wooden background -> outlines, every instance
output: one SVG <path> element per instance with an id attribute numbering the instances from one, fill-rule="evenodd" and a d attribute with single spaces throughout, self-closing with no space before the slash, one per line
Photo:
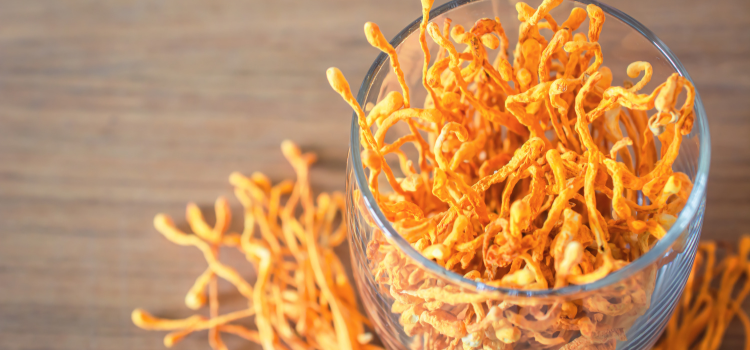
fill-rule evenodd
<path id="1" fill-rule="evenodd" d="M 230 172 L 261 170 L 276 180 L 292 175 L 277 146 L 287 137 L 321 156 L 312 176 L 317 190 L 343 190 L 351 111 L 328 86 L 323 73 L 328 66 L 339 66 L 356 89 L 377 52 L 366 44 L 361 27 L 366 20 L 377 22 L 389 38 L 420 14 L 418 0 L 215 1 L 77 0 L 4 0 L 0 2 L 0 349 L 162 349 L 162 332 L 141 331 L 131 324 L 130 311 L 139 305 L 161 316 L 184 317 L 191 313 L 182 303 L 185 292 L 206 266 L 198 251 L 170 244 L 151 227 L 154 213 L 165 212 L 182 221 L 185 203 L 191 200 L 208 207 L 218 195 L 232 195 L 226 179 Z M 713 151 L 703 237 L 733 241 L 750 230 L 750 3 L 744 0 L 639 0 L 616 2 L 617 6 L 651 28 L 680 58 L 693 77 L 709 114 Z M 728 332 L 723 349 L 739 348 L 745 341 L 740 327 L 734 324 Z M 205 333 L 187 338 L 177 349 L 208 349 Z M 226 341 L 235 349 L 253 349 L 227 334 Z M 240 303 L 223 284 L 229 303 Z M 248 273 L 239 257 L 229 256 Z"/>

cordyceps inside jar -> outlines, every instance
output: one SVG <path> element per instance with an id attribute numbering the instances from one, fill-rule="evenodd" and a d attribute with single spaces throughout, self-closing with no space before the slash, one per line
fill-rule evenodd
<path id="1" fill-rule="evenodd" d="M 423 15 L 388 43 L 373 23 L 365 24 L 366 39 L 380 51 L 355 99 L 338 69 L 328 70 L 329 82 L 354 108 L 348 176 L 348 220 L 355 275 L 367 312 L 382 340 L 390 349 L 644 349 L 653 346 L 672 312 L 686 282 L 695 255 L 702 222 L 710 150 L 707 120 L 698 96 L 684 68 L 665 45 L 644 26 L 617 10 L 594 1 L 545 1 L 540 4 L 508 1 L 455 1 L 431 10 L 431 1 L 423 0 Z"/>

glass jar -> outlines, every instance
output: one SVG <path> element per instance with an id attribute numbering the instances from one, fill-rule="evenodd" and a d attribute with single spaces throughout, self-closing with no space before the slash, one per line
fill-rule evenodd
<path id="1" fill-rule="evenodd" d="M 367 313 L 382 341 L 390 349 L 440 348 L 456 345 L 464 349 L 504 349 L 503 340 L 514 343 L 514 349 L 559 348 L 561 337 L 574 342 L 578 332 L 586 332 L 604 345 L 616 345 L 617 349 L 648 349 L 655 343 L 668 321 L 683 290 L 696 254 L 705 207 L 705 194 L 710 158 L 709 130 L 700 97 L 696 93 L 695 104 L 696 123 L 690 134 L 684 137 L 673 170 L 686 173 L 695 184 L 688 202 L 667 234 L 647 253 L 623 268 L 593 283 L 546 290 L 517 290 L 494 287 L 461 276 L 424 257 L 399 235 L 378 207 L 368 186 L 360 155 L 361 150 L 357 116 L 353 116 L 347 174 L 347 219 L 352 262 L 358 289 Z M 615 82 L 624 81 L 627 64 L 634 61 L 649 61 L 654 69 L 653 78 L 643 91 L 650 91 L 674 72 L 689 78 L 688 73 L 671 51 L 648 29 L 627 15 L 607 5 L 590 0 L 567 1 L 550 12 L 556 19 L 565 18 L 572 8 L 593 3 L 602 8 L 607 15 L 600 39 L 605 63 L 612 71 Z M 411 276 L 389 276 L 373 269 L 373 248 L 378 245 L 390 245 L 398 253 L 393 256 L 402 267 L 402 271 L 418 272 L 423 280 L 430 279 L 432 286 L 420 299 L 439 301 L 432 307 L 459 311 L 474 303 L 481 305 L 487 314 L 502 315 L 481 331 L 466 329 L 460 342 L 425 345 L 424 341 L 439 342 L 439 338 L 420 333 L 417 309 L 406 310 L 400 299 L 413 297 L 407 292 L 394 290 L 393 283 Z M 452 1 L 432 10 L 430 18 L 441 26 L 445 17 L 469 29 L 478 18 L 499 17 L 509 38 L 516 38 L 519 24 L 513 1 L 504 0 Z M 420 17 L 398 34 L 391 42 L 397 51 L 412 94 L 412 101 L 424 101 L 425 93 L 421 85 L 422 55 L 418 40 Z M 357 99 L 362 106 L 380 101 L 389 91 L 400 91 L 385 54 L 380 54 L 371 67 L 360 88 Z M 572 327 L 582 330 L 545 333 L 544 329 L 566 312 L 585 316 L 589 321 Z M 437 46 L 428 39 L 434 61 Z M 509 323 L 523 334 L 507 332 Z M 558 324 L 555 329 L 564 329 L 566 325 Z M 579 31 L 587 29 L 585 23 Z"/>

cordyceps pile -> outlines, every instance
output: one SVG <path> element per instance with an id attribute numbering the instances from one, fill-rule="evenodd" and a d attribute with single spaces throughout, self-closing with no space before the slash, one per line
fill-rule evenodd
<path id="1" fill-rule="evenodd" d="M 643 255 L 671 226 L 693 187 L 687 175 L 671 171 L 681 140 L 692 129 L 694 88 L 688 80 L 675 74 L 648 94 L 638 93 L 649 81 L 653 71 L 647 62 L 635 62 L 626 69 L 632 79 L 643 73 L 639 83 L 614 88 L 597 41 L 605 18 L 599 7 L 576 8 L 561 26 L 548 13 L 562 0 L 545 0 L 537 10 L 519 1 L 517 8 L 521 24 L 512 64 L 508 61 L 509 42 L 498 19 L 480 19 L 469 31 L 446 20 L 442 32 L 428 17 L 432 1 L 424 0 L 419 40 L 425 56 L 422 83 L 429 94 L 424 109 L 412 108 L 408 89 L 395 51 L 372 22 L 364 26 L 369 43 L 387 53 L 404 94 L 391 92 L 365 114 L 351 94 L 348 84 L 335 67 L 326 72 L 331 84 L 355 110 L 361 130 L 362 160 L 369 173 L 369 186 L 380 207 L 397 230 L 415 249 L 445 268 L 489 285 L 520 290 L 547 289 L 594 282 Z M 314 200 L 309 184 L 309 169 L 316 157 L 286 140 L 281 149 L 297 174 L 297 181 L 283 181 L 275 185 L 260 172 L 247 177 L 234 172 L 229 179 L 244 210 L 244 232 L 228 232 L 232 215 L 226 198 L 215 202 L 216 224 L 209 226 L 197 204 L 189 203 L 186 217 L 193 234 L 184 233 L 163 213 L 154 218 L 155 228 L 173 243 L 199 248 L 209 265 L 186 294 L 185 304 L 194 311 L 208 305 L 208 318 L 199 314 L 183 319 L 163 319 L 136 308 L 132 314 L 133 323 L 142 329 L 170 331 L 163 340 L 168 348 L 194 332 L 207 330 L 212 349 L 226 349 L 221 334 L 234 334 L 269 349 L 379 349 L 366 329 L 371 323 L 359 313 L 355 293 L 333 248 L 347 238 L 341 215 L 345 209 L 343 195 L 322 193 Z M 610 288 L 578 299 L 537 302 L 495 298 L 438 281 L 407 258 L 378 231 L 366 249 L 371 271 L 383 294 L 388 295 L 405 333 L 418 340 L 412 347 L 424 349 L 612 349 L 628 327 L 648 308 L 656 271 L 652 269 Z M 740 306 L 750 291 L 750 236 L 742 237 L 737 254 L 713 242 L 701 242 L 684 294 L 655 349 L 718 349 L 730 322 L 737 316 L 748 334 L 750 319 Z M 220 248 L 237 248 L 258 271 L 254 285 L 219 259 Z M 229 281 L 248 302 L 248 308 L 219 314 L 218 278 Z M 401 120 L 412 133 L 386 145 L 386 131 Z M 400 147 L 412 143 L 419 152 L 418 171 Z M 427 33 L 441 48 L 432 67 L 426 40 Z M 397 155 L 402 176 L 397 178 L 384 156 Z M 380 192 L 378 178 L 382 172 L 393 193 Z M 572 34 L 589 17 L 588 35 Z M 257 330 L 236 323 L 253 316 Z M 495 61 L 489 63 L 487 49 L 500 49 Z M 684 104 L 675 108 L 681 90 L 687 90 Z M 541 29 L 555 33 L 548 42 L 540 33 Z M 467 47 L 459 51 L 449 38 Z M 658 153 L 654 137 L 662 144 Z"/>
<path id="2" fill-rule="evenodd" d="M 387 54 L 403 93 L 393 90 L 372 107 L 367 116 L 353 96 L 343 75 L 336 67 L 326 71 L 331 86 L 354 108 L 360 129 L 362 163 L 369 174 L 369 187 L 382 212 L 399 234 L 419 252 L 446 269 L 491 286 L 522 290 L 537 290 L 592 283 L 638 259 L 665 235 L 686 203 L 693 186 L 687 175 L 672 170 L 683 136 L 690 133 L 694 120 L 694 87 L 688 79 L 675 73 L 649 93 L 639 92 L 653 76 L 649 62 L 633 62 L 626 70 L 631 79 L 643 74 L 639 82 L 613 87 L 612 71 L 603 64 L 603 54 L 598 40 L 605 20 L 604 12 L 595 5 L 574 9 L 560 26 L 548 13 L 563 0 L 546 0 L 536 9 L 522 2 L 515 4 L 521 24 L 511 63 L 508 57 L 509 41 L 499 19 L 481 18 L 469 29 L 446 21 L 442 30 L 428 18 L 432 0 L 422 0 L 423 16 L 418 37 L 424 56 L 422 84 L 428 93 L 423 108 L 415 108 L 396 53 L 373 22 L 364 25 L 368 43 Z M 487 293 L 471 293 L 426 272 L 376 230 L 367 250 L 371 271 L 383 294 L 393 297 L 392 312 L 399 314 L 406 335 L 422 339 L 422 348 L 505 349 L 547 348 L 574 349 L 611 349 L 649 306 L 656 271 L 641 273 L 616 287 L 576 300 L 540 301 L 500 300 Z M 387 131 L 402 121 L 410 132 L 386 144 Z M 431 66 L 427 35 L 442 49 Z M 403 146 L 411 144 L 418 150 L 418 164 L 407 158 Z M 398 158 L 401 177 L 397 177 L 386 159 L 390 154 Z M 380 190 L 379 175 L 383 174 L 392 191 Z M 573 34 L 588 17 L 588 34 Z M 492 63 L 487 50 L 499 50 Z M 552 32 L 551 41 L 539 33 L 544 30 Z M 684 103 L 676 106 L 684 89 Z"/>
<path id="3" fill-rule="evenodd" d="M 744 235 L 739 241 L 737 254 L 732 253 L 732 249 L 726 249 L 722 259 L 717 261 L 718 244 L 710 241 L 701 243 L 683 294 L 659 342 L 655 345 L 654 350 L 688 349 L 719 349 L 722 339 L 729 325 L 735 316 L 740 320 L 743 326 L 746 338 L 744 349 L 750 350 L 750 319 L 741 306 L 750 291 L 750 235 Z M 744 274 L 744 282 L 740 283 Z M 738 283 L 742 288 L 737 288 Z"/>
<path id="4" fill-rule="evenodd" d="M 164 338 L 165 346 L 170 347 L 191 333 L 202 330 L 209 330 L 209 343 L 214 350 L 226 349 L 220 333 L 230 333 L 262 345 L 263 349 L 381 349 L 370 344 L 374 336 L 365 330 L 368 320 L 358 311 L 356 297 L 342 264 L 333 249 L 346 239 L 346 228 L 341 219 L 345 204 L 343 195 L 322 193 L 314 200 L 309 184 L 309 167 L 317 159 L 313 153 L 302 154 L 296 145 L 286 140 L 282 145 L 282 151 L 297 173 L 297 181 L 283 181 L 275 185 L 264 175 L 256 172 L 249 177 L 234 172 L 230 177 L 230 182 L 235 188 L 235 195 L 244 207 L 244 229 L 242 233 L 227 232 L 231 218 L 228 201 L 221 197 L 215 202 L 216 223 L 212 228 L 207 224 L 198 206 L 192 203 L 187 206 L 187 221 L 194 234 L 188 234 L 179 230 L 168 216 L 159 213 L 154 220 L 155 228 L 171 241 L 179 245 L 196 247 L 202 252 L 209 266 L 185 296 L 185 304 L 194 311 L 209 303 L 210 318 L 195 315 L 185 319 L 173 320 L 157 318 L 140 309 L 133 310 L 132 320 L 140 328 L 152 330 L 171 330 Z M 234 247 L 244 254 L 258 272 L 254 286 L 249 284 L 235 269 L 220 262 L 218 257 L 219 247 Z M 248 300 L 248 308 L 219 316 L 217 276 L 233 284 L 239 293 Z M 254 316 L 257 331 L 232 322 Z M 257 226 L 260 237 L 254 237 Z"/>

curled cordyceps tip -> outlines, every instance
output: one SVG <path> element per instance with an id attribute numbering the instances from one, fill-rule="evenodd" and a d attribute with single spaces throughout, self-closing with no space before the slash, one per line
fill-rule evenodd
<path id="1" fill-rule="evenodd" d="M 650 82 L 653 72 L 651 64 L 647 62 L 641 61 L 637 61 L 628 65 L 626 72 L 630 78 L 635 78 L 639 76 L 641 72 L 644 72 L 644 75 L 640 81 L 636 84 L 632 86 L 629 90 L 633 92 L 637 92 Z"/>
<path id="2" fill-rule="evenodd" d="M 569 53 L 575 54 L 581 51 L 585 51 L 592 52 L 595 56 L 595 61 L 583 72 L 587 75 L 591 75 L 597 72 L 603 61 L 603 57 L 600 44 L 597 42 L 571 41 L 566 43 L 563 47 L 564 50 Z M 585 75 L 580 76 L 585 79 Z M 589 60 L 584 60 L 587 62 Z"/>

